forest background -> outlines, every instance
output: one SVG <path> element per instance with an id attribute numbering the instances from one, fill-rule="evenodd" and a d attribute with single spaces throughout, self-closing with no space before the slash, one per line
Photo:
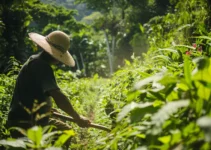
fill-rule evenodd
<path id="1" fill-rule="evenodd" d="M 1 0 L 0 5 L 0 93 L 1 139 L 9 138 L 9 132 L 5 128 L 5 122 L 16 78 L 21 66 L 30 55 L 40 52 L 28 37 L 28 32 L 35 32 L 45 35 L 55 30 L 61 30 L 70 35 L 71 44 L 70 51 L 76 62 L 76 67 L 72 68 L 61 65 L 54 68 L 58 83 L 78 111 L 89 118 L 94 122 L 99 123 L 112 128 L 111 134 L 93 129 L 81 129 L 73 124 L 73 132 L 64 132 L 55 146 L 45 141 L 46 137 L 41 128 L 35 128 L 28 131 L 25 135 L 31 140 L 29 145 L 25 140 L 14 141 L 6 140 L 1 140 L 0 144 L 13 149 L 20 147 L 24 149 L 30 148 L 51 148 L 60 147 L 65 140 L 65 136 L 73 136 L 74 141 L 71 145 L 72 149 L 158 149 L 210 149 L 211 135 L 211 117 L 211 96 L 211 66 L 210 61 L 211 47 L 210 40 L 211 17 L 210 1 L 202 0 L 107 0 L 101 1 L 97 0 L 15 0 L 11 1 Z"/>

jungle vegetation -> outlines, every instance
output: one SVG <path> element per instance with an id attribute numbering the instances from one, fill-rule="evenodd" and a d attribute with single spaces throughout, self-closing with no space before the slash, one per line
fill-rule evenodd
<path id="1" fill-rule="evenodd" d="M 9 150 L 25 149 L 42 150 L 61 150 L 63 144 L 68 138 L 73 137 L 70 149 L 95 150 L 207 150 L 211 149 L 211 29 L 211 2 L 206 0 L 95 0 L 9 0 L 0 0 L 0 7 L 0 119 L 0 144 Z M 5 127 L 7 114 L 17 76 L 20 69 L 29 56 L 40 51 L 28 38 L 28 32 L 35 32 L 45 35 L 55 30 L 65 31 L 71 38 L 70 52 L 76 61 L 76 67 L 72 68 L 61 65 L 53 68 L 59 85 L 73 104 L 77 111 L 86 116 L 93 122 L 103 125 L 111 129 L 110 133 L 92 128 L 79 128 L 76 124 L 69 122 L 74 129 L 63 132 L 53 132 L 48 128 L 35 127 L 23 132 L 27 135 L 25 139 L 11 139 L 9 131 Z M 56 134 L 60 135 L 56 142 L 51 141 Z"/>

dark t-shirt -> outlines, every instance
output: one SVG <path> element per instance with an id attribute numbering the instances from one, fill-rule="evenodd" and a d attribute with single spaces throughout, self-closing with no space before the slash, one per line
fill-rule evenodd
<path id="1" fill-rule="evenodd" d="M 38 55 L 32 55 L 28 60 L 23 66 L 18 76 L 16 83 L 12 100 L 10 107 L 10 110 L 8 116 L 8 120 L 13 121 L 17 121 L 21 120 L 26 121 L 32 121 L 42 122 L 42 124 L 46 124 L 48 121 L 48 117 L 44 117 L 46 118 L 39 120 L 34 120 L 37 113 L 40 115 L 45 114 L 50 110 L 52 103 L 51 105 L 51 100 L 48 94 L 48 91 L 56 89 L 59 89 L 56 82 L 51 66 L 46 62 Z M 27 109 L 31 111 L 33 107 L 35 100 L 36 100 L 38 105 L 44 102 L 48 103 L 47 104 L 41 107 L 34 115 L 30 115 L 26 110 Z"/>

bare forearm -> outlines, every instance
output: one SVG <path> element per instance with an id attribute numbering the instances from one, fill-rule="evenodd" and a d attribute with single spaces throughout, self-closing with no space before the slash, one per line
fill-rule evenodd
<path id="1" fill-rule="evenodd" d="M 49 91 L 49 94 L 52 96 L 56 103 L 58 107 L 68 114 L 69 115 L 73 117 L 75 120 L 76 118 L 76 123 L 81 127 L 89 127 L 90 123 L 91 122 L 87 119 L 78 115 L 78 114 L 74 109 L 66 96 L 59 90 L 52 90 L 54 91 Z"/>
<path id="2" fill-rule="evenodd" d="M 72 105 L 69 101 L 67 97 L 60 91 L 55 91 L 55 92 L 51 94 L 54 99 L 56 104 L 58 107 L 69 115 L 76 119 L 78 119 L 80 117 L 76 111 L 74 109 Z"/>
<path id="3" fill-rule="evenodd" d="M 69 101 L 65 96 L 62 101 L 63 102 L 58 103 L 57 106 L 69 115 L 73 117 L 74 118 L 79 118 L 79 116 L 77 112 L 75 111 L 73 107 Z"/>

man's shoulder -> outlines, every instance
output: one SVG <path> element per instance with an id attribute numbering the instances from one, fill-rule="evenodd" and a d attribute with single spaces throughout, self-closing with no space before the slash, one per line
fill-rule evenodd
<path id="1" fill-rule="evenodd" d="M 51 68 L 49 64 L 45 61 L 38 56 L 40 55 L 32 55 L 29 59 L 30 66 L 38 68 Z"/>

